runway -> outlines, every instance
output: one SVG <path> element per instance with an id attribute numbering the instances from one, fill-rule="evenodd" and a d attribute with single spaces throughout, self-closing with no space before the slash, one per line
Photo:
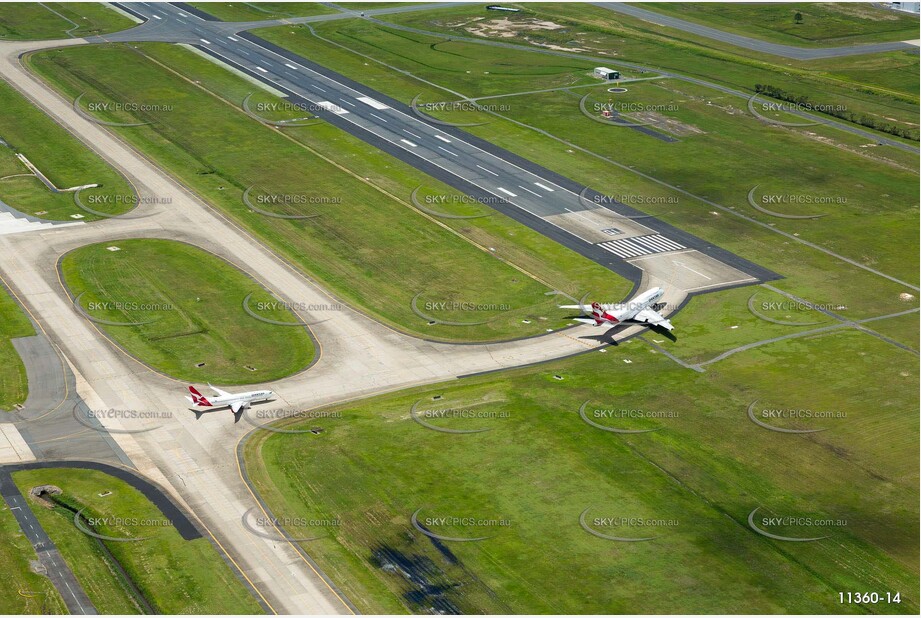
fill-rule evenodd
<path id="1" fill-rule="evenodd" d="M 147 40 L 186 42 L 223 64 L 285 94 L 293 104 L 439 180 L 483 202 L 553 240 L 638 284 L 643 272 L 613 252 L 556 221 L 556 216 L 583 211 L 607 211 L 605 217 L 614 218 L 635 215 L 637 211 L 588 189 L 588 200 L 578 197 L 585 187 L 523 158 L 454 127 L 439 125 L 416 114 L 409 106 L 251 34 L 225 22 L 211 21 L 203 12 L 187 5 L 125 3 L 117 5 L 145 20 L 144 26 L 88 40 L 109 42 Z M 777 279 L 778 275 L 668 225 L 652 216 L 642 220 L 648 231 L 671 239 L 675 244 L 705 253 L 752 277 L 752 281 Z M 312 21 L 316 18 L 297 18 Z"/>

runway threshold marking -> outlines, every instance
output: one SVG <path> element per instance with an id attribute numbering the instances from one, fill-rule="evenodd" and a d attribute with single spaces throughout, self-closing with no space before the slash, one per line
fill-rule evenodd
<path id="1" fill-rule="evenodd" d="M 390 107 L 372 98 L 365 96 L 360 96 L 356 99 L 375 109 L 381 110 L 386 109 L 390 109 Z"/>
<path id="2" fill-rule="evenodd" d="M 317 105 L 328 111 L 332 112 L 338 115 L 348 114 L 349 112 L 343 108 L 331 102 L 327 101 L 322 101 L 317 103 Z"/>
<path id="3" fill-rule="evenodd" d="M 539 187 L 549 192 L 554 192 L 554 189 L 551 188 L 541 183 L 537 182 L 533 183 Z"/>

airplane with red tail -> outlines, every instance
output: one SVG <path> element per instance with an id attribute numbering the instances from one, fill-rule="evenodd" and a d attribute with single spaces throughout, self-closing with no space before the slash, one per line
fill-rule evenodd
<path id="1" fill-rule="evenodd" d="M 590 307 L 582 305 L 563 305 L 559 308 L 570 309 L 578 309 L 591 318 L 574 318 L 577 322 L 598 326 L 605 324 L 613 325 L 622 324 L 642 324 L 661 327 L 670 331 L 674 328 L 670 321 L 659 313 L 660 305 L 656 303 L 665 293 L 664 288 L 656 287 L 642 293 L 633 300 L 626 303 L 614 304 L 602 304 L 594 301 Z"/>
<path id="2" fill-rule="evenodd" d="M 235 422 L 238 422 L 243 411 L 253 403 L 267 401 L 274 397 L 274 393 L 270 391 L 255 391 L 233 394 L 215 387 L 210 384 L 208 385 L 217 395 L 213 397 L 207 397 L 203 395 L 193 386 L 188 386 L 191 396 L 186 397 L 193 405 L 202 408 L 211 408 L 207 410 L 195 410 L 196 418 L 200 418 L 203 413 L 215 411 L 225 408 L 229 408 L 235 416 Z"/>

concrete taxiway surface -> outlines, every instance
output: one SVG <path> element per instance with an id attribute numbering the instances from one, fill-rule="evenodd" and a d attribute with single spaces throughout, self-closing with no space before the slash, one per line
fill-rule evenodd
<path id="1" fill-rule="evenodd" d="M 773 43 L 754 38 L 731 33 L 625 3 L 600 2 L 595 4 L 604 8 L 658 25 L 672 28 L 744 48 L 753 51 L 770 54 L 797 60 L 809 60 L 886 52 L 911 50 L 917 53 L 918 46 L 909 42 L 900 41 L 833 47 L 809 48 Z"/>

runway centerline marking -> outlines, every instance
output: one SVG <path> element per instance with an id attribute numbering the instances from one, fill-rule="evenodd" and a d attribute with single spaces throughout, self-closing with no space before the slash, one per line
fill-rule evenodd
<path id="1" fill-rule="evenodd" d="M 502 192 L 512 197 L 517 197 L 517 195 L 506 189 L 502 187 L 497 187 L 497 190 Z"/>
<path id="2" fill-rule="evenodd" d="M 539 187 L 549 192 L 554 192 L 554 189 L 551 188 L 541 183 L 537 182 L 533 183 Z"/>
<path id="3" fill-rule="evenodd" d="M 476 164 L 476 167 L 493 175 L 498 177 L 500 175 L 499 174 L 493 171 L 478 164 Z"/>
<path id="4" fill-rule="evenodd" d="M 408 140 L 401 138 L 400 141 L 409 145 L 414 148 L 418 145 Z"/>
<path id="5" fill-rule="evenodd" d="M 520 186 L 518 187 L 538 197 L 542 197 L 540 194 L 521 185 L 517 185 Z"/>

